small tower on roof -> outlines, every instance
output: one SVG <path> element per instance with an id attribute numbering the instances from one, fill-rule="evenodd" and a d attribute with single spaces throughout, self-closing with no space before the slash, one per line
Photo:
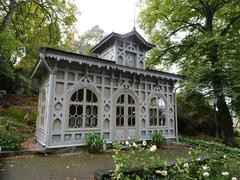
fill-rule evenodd
<path id="1" fill-rule="evenodd" d="M 137 31 L 136 32 L 135 26 L 132 31 L 128 33 L 124 34 L 120 34 L 113 32 L 108 35 L 96 45 L 92 48 L 92 52 L 97 54 L 98 57 L 104 59 L 108 60 L 113 61 L 117 64 L 132 67 L 141 69 L 145 69 L 145 56 L 146 52 L 153 48 L 154 46 L 146 41 Z"/>

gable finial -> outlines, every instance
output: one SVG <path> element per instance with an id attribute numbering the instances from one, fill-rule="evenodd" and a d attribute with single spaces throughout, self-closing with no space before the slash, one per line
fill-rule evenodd
<path id="1" fill-rule="evenodd" d="M 134 1 L 134 15 L 133 24 L 134 22 L 133 27 L 133 31 L 136 31 L 136 1 Z"/>

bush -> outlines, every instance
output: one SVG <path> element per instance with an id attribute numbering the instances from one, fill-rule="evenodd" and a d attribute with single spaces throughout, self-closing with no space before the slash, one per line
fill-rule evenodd
<path id="1" fill-rule="evenodd" d="M 130 148 L 128 153 L 121 151 L 120 145 L 115 146 L 113 158 L 115 166 L 115 170 L 111 172 L 111 177 L 107 179 L 141 179 L 146 180 L 150 179 L 183 180 L 194 180 L 198 179 L 202 180 L 207 179 L 217 179 L 221 180 L 236 179 L 239 172 L 240 163 L 239 158 L 232 158 L 224 153 L 220 151 L 204 151 L 207 149 L 202 150 L 189 148 L 189 159 L 177 158 L 176 162 L 172 163 L 160 160 L 158 156 L 153 150 L 153 145 L 150 149 L 146 148 L 143 148 L 129 144 Z"/>
<path id="2" fill-rule="evenodd" d="M 181 143 L 195 146 L 203 148 L 210 151 L 220 151 L 229 155 L 230 156 L 240 157 L 240 149 L 238 148 L 233 148 L 217 142 L 209 141 L 200 140 L 183 137 L 179 138 L 179 139 Z"/>
<path id="3" fill-rule="evenodd" d="M 0 115 L 0 125 L 2 125 L 6 130 L 10 130 L 11 125 L 11 121 L 6 117 L 1 117 Z"/>
<path id="4" fill-rule="evenodd" d="M 0 115 L 0 146 L 4 152 L 5 151 L 19 150 L 22 142 L 23 142 L 23 135 L 19 133 L 16 132 L 12 125 L 12 124 L 11 120 L 7 117 L 2 117 Z"/>
<path id="5" fill-rule="evenodd" d="M 4 114 L 6 116 L 10 117 L 14 119 L 19 120 L 23 122 L 24 117 L 25 113 L 25 110 L 17 107 L 10 107 L 6 109 L 5 109 L 2 114 Z"/>
<path id="6" fill-rule="evenodd" d="M 101 135 L 97 134 L 96 134 L 90 133 L 92 134 L 87 134 L 85 137 L 85 143 L 87 147 L 88 152 L 93 153 L 97 153 L 101 151 L 103 147 L 104 139 Z"/>
<path id="7" fill-rule="evenodd" d="M 166 140 L 164 136 L 160 133 L 158 132 L 154 132 L 151 136 L 152 145 L 153 144 L 157 146 L 157 148 L 163 147 L 166 143 Z"/>
<path id="8" fill-rule="evenodd" d="M 12 131 L 7 131 L 4 133 L 0 132 L 0 147 L 1 147 L 3 151 L 12 151 L 19 150 L 22 142 L 23 142 L 23 137 L 19 134 Z"/>
<path id="9" fill-rule="evenodd" d="M 0 88 L 0 99 L 4 97 L 6 94 L 6 90 L 1 90 Z"/>
<path id="10" fill-rule="evenodd" d="M 240 129 L 234 129 L 234 136 L 236 137 L 240 137 Z"/>
<path id="11" fill-rule="evenodd" d="M 206 99 L 201 93 L 197 92 L 182 92 L 177 95 L 177 108 L 178 126 L 179 132 L 180 134 L 189 135 L 207 134 L 213 136 L 215 136 L 216 132 L 214 116 L 214 111 L 207 100 Z"/>

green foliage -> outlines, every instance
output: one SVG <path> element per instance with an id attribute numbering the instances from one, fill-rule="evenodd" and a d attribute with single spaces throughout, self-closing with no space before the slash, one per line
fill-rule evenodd
<path id="1" fill-rule="evenodd" d="M 166 140 L 164 136 L 160 133 L 158 132 L 154 132 L 151 136 L 151 140 L 152 144 L 156 145 L 158 149 L 159 148 L 162 147 L 166 144 Z"/>
<path id="2" fill-rule="evenodd" d="M 177 1 L 165 0 L 161 1 L 151 0 L 140 0 L 140 5 L 142 9 L 140 13 L 140 25 L 149 36 L 151 42 L 157 46 L 149 53 L 147 64 L 152 67 L 159 65 L 167 66 L 177 65 L 182 75 L 186 76 L 186 81 L 182 82 L 186 90 L 190 90 L 202 92 L 207 95 L 217 97 L 219 102 L 217 104 L 218 110 L 218 124 L 222 124 L 224 135 L 224 142 L 229 145 L 234 145 L 232 123 L 232 121 L 226 101 L 226 97 L 230 97 L 234 103 L 233 105 L 239 107 L 239 97 L 240 83 L 239 79 L 240 69 L 240 43 L 240 15 L 239 0 L 229 1 L 217 0 L 201 1 L 203 0 L 195 1 L 190 0 L 182 1 Z"/>
<path id="3" fill-rule="evenodd" d="M 105 36 L 105 32 L 97 25 L 94 26 L 85 32 L 84 33 L 83 35 L 79 37 L 79 40 L 75 41 L 74 44 L 74 51 L 79 52 L 82 54 L 87 55 L 92 55 L 90 51 L 94 45 L 95 45 Z"/>
<path id="4" fill-rule="evenodd" d="M 87 134 L 85 137 L 85 143 L 87 147 L 88 152 L 93 153 L 98 153 L 102 150 L 104 141 L 104 139 L 101 135 L 92 133 L 91 134 Z"/>
<path id="5" fill-rule="evenodd" d="M 23 142 L 23 136 L 22 138 L 21 134 L 16 133 L 12 131 L 8 132 L 6 132 L 4 133 L 0 132 L 0 147 L 1 147 L 3 151 L 12 151 L 19 150 L 22 142 Z"/>
<path id="6" fill-rule="evenodd" d="M 157 146 L 153 146 L 149 149 L 146 145 L 142 146 L 141 144 L 138 144 L 134 141 L 127 141 L 125 142 L 119 143 L 117 142 L 113 144 L 114 155 L 113 156 L 115 166 L 115 170 L 112 173 L 112 178 L 117 179 L 131 179 L 140 178 L 144 179 L 144 177 L 148 178 L 148 175 L 152 170 L 160 165 L 164 165 L 164 161 L 161 160 L 155 152 Z M 126 145 L 124 149 L 122 149 L 122 145 Z"/>
<path id="7" fill-rule="evenodd" d="M 73 38 L 68 37 L 73 37 L 74 28 L 73 28 L 76 18 L 77 9 L 72 1 L 53 0 L 47 1 L 30 1 L 24 0 L 22 1 L 5 1 L 0 4 L 0 13 L 1 15 L 0 22 L 0 84 L 1 90 L 5 90 L 6 92 L 17 93 L 28 93 L 31 89 L 31 80 L 27 77 L 32 71 L 38 57 L 38 46 L 45 46 L 66 49 L 72 49 Z M 65 43 L 71 39 L 71 42 Z"/>
<path id="8" fill-rule="evenodd" d="M 6 94 L 6 90 L 1 90 L 0 88 L 0 99 L 4 97 Z"/>
<path id="9" fill-rule="evenodd" d="M 130 143 L 130 148 L 125 151 L 121 150 L 121 144 L 114 144 L 114 152 L 113 159 L 114 157 L 115 170 L 111 173 L 113 179 L 141 179 L 145 180 L 150 179 L 168 179 L 179 180 L 216 179 L 227 180 L 235 177 L 239 174 L 240 166 L 239 156 L 232 157 L 228 154 L 224 152 L 215 150 L 215 151 L 210 150 L 212 149 L 205 148 L 202 150 L 189 148 L 189 159 L 184 159 L 179 157 L 174 164 L 169 164 L 163 161 L 159 160 L 159 157 L 152 151 L 146 148 L 142 148 L 141 146 L 137 146 Z"/>
<path id="10" fill-rule="evenodd" d="M 19 150 L 20 146 L 23 141 L 23 136 L 19 133 L 14 130 L 13 127 L 11 120 L 9 118 L 0 116 L 0 125 L 4 127 L 2 128 L 0 128 L 0 146 L 4 152 L 5 151 Z"/>
<path id="11" fill-rule="evenodd" d="M 189 138 L 183 137 L 179 138 L 179 139 L 181 143 L 191 145 L 200 147 L 205 149 L 206 150 L 213 151 L 217 151 L 225 153 L 229 155 L 229 156 L 240 157 L 240 149 L 238 148 L 233 148 L 217 142 L 210 141 L 198 140 L 194 139 L 194 140 Z"/>
<path id="12" fill-rule="evenodd" d="M 4 127 L 7 131 L 10 130 L 11 125 L 11 121 L 6 117 L 2 116 L 0 116 L 0 125 L 4 126 Z"/>
<path id="13" fill-rule="evenodd" d="M 175 165 L 171 167 L 167 167 L 164 169 L 168 172 L 167 179 L 182 180 L 187 179 L 191 180 L 196 179 L 219 179 L 224 180 L 231 179 L 231 177 L 236 177 L 239 171 L 240 166 L 240 163 L 235 161 L 235 159 L 229 157 L 223 154 L 218 152 L 202 152 L 198 150 L 192 149 L 189 151 L 190 157 L 193 160 L 189 161 L 185 159 L 178 158 Z M 204 153 L 206 155 L 202 158 L 199 157 Z"/>
<path id="14" fill-rule="evenodd" d="M 30 123 L 35 124 L 36 122 L 37 115 L 37 111 L 36 110 L 32 111 L 29 115 L 29 117 Z"/>
<path id="15" fill-rule="evenodd" d="M 4 115 L 12 118 L 18 121 L 22 121 L 22 123 L 24 118 L 25 112 L 25 110 L 21 108 L 17 107 L 9 107 L 5 109 L 2 113 Z"/>
<path id="16" fill-rule="evenodd" d="M 194 135 L 201 134 L 208 134 L 214 136 L 215 134 L 215 127 L 214 112 L 212 108 L 209 103 L 201 93 L 197 92 L 185 92 L 184 89 L 182 93 L 177 94 L 177 107 L 178 113 L 177 111 L 178 122 L 178 126 L 180 134 Z"/>
<path id="17" fill-rule="evenodd" d="M 235 137 L 240 137 L 240 129 L 234 129 L 234 133 Z"/>

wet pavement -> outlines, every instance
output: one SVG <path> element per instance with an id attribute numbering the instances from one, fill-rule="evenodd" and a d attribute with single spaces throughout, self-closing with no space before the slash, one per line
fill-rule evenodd
<path id="1" fill-rule="evenodd" d="M 112 153 L 94 154 L 89 154 L 86 152 L 81 152 L 77 154 L 68 154 L 54 155 L 50 155 L 46 157 L 42 156 L 19 156 L 8 158 L 0 159 L 0 179 L 3 180 L 72 180 L 93 179 L 94 172 L 100 169 L 113 169 L 114 165 L 113 164 Z"/>
<path id="2" fill-rule="evenodd" d="M 53 155 L 44 156 L 32 155 L 26 155 L 16 156 L 8 158 L 0 158 L 0 180 L 83 180 L 94 179 L 93 176 L 95 171 L 103 169 L 113 169 L 114 167 L 111 151 L 99 154 L 90 154 L 84 151 L 80 151 L 75 153 L 68 153 Z M 187 157 L 188 150 L 189 149 L 177 146 L 172 146 L 163 150 L 159 150 L 158 155 L 163 159 L 174 159 L 179 156 L 183 157 Z"/>

